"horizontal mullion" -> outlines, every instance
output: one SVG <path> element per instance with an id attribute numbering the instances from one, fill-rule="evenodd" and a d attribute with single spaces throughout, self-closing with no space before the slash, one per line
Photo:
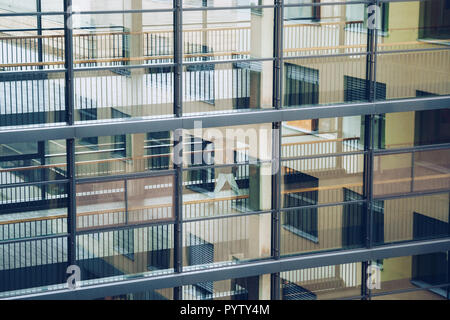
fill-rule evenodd
<path id="1" fill-rule="evenodd" d="M 31 182 L 16 183 L 8 184 L 0 184 L 0 189 L 13 188 L 19 187 L 38 186 L 48 185 L 55 184 L 64 184 L 69 182 L 69 179 L 62 179 L 60 180 L 43 181 Z"/>
<path id="2" fill-rule="evenodd" d="M 215 220 L 223 220 L 228 218 L 232 218 L 248 216 L 255 216 L 272 213 L 277 212 L 274 210 L 263 210 L 261 211 L 252 211 L 240 213 L 232 214 L 227 214 L 210 216 L 206 216 L 194 218 L 183 219 L 180 221 L 184 223 L 197 222 Z"/>
<path id="3" fill-rule="evenodd" d="M 28 70 L 8 71 L 0 71 L 0 77 L 7 76 L 15 76 L 19 75 L 22 76 L 25 74 L 40 74 L 59 73 L 63 74 L 67 71 L 66 70 L 65 68 L 59 68 L 55 69 L 46 69 L 32 70 Z"/>
<path id="4" fill-rule="evenodd" d="M 0 13 L 0 18 L 3 17 L 7 17 L 26 16 L 42 16 L 61 15 L 65 15 L 65 12 L 63 11 L 56 11 L 52 12 L 16 12 Z"/>
<path id="5" fill-rule="evenodd" d="M 375 1 L 367 0 L 350 1 L 352 0 L 349 1 L 333 2 L 308 3 L 303 3 L 283 4 L 283 7 L 310 7 L 339 5 L 363 4 L 373 4 L 374 2 Z M 416 0 L 417 1 L 424 1 L 422 0 Z M 408 0 L 403 0 L 406 1 L 410 1 Z M 416 1 L 414 0 L 412 0 L 412 1 Z"/>
<path id="6" fill-rule="evenodd" d="M 295 211 L 301 209 L 310 209 L 328 207 L 338 206 L 356 204 L 363 204 L 367 202 L 367 200 L 351 200 L 353 201 L 340 202 L 324 203 L 312 205 L 308 205 L 304 206 L 280 208 L 280 212 L 286 212 Z"/>
<path id="7" fill-rule="evenodd" d="M 92 234 L 109 232 L 125 230 L 137 229 L 149 227 L 164 225 L 170 226 L 175 224 L 174 218 L 158 222 L 155 218 L 155 222 L 151 222 L 139 223 L 139 222 L 127 224 L 109 226 L 101 227 L 101 226 L 83 229 L 78 229 L 77 227 L 76 235 L 87 235 Z"/>
<path id="8" fill-rule="evenodd" d="M 252 62 L 258 62 L 273 61 L 277 58 L 270 57 L 268 58 L 259 58 L 239 59 L 233 59 L 219 60 L 199 61 L 182 61 L 180 64 L 184 66 L 199 65 L 212 65 L 221 64 L 236 63 L 243 62 L 247 63 Z M 230 52 L 228 53 L 232 53 L 234 52 Z M 224 52 L 227 53 L 229 52 Z"/>
<path id="9" fill-rule="evenodd" d="M 391 195 L 375 196 L 374 195 L 373 200 L 381 201 L 388 200 L 402 199 L 409 198 L 425 196 L 436 195 L 446 193 L 450 193 L 450 189 L 440 189 L 442 190 L 422 191 L 412 192 L 410 191 L 406 193 L 400 194 Z"/>
<path id="10" fill-rule="evenodd" d="M 383 292 L 375 293 L 371 293 L 371 297 L 375 297 L 388 295 L 397 294 L 414 292 L 427 290 L 432 289 L 440 288 L 450 286 L 450 283 L 445 283 L 447 284 L 444 284 L 428 286 L 413 288 L 396 290 Z"/>
<path id="11" fill-rule="evenodd" d="M 263 161 L 259 160 L 257 161 L 240 162 L 229 164 L 222 164 L 202 165 L 197 165 L 199 166 L 194 165 L 190 165 L 186 167 L 186 166 L 181 169 L 184 171 L 194 171 L 204 169 L 214 169 L 234 167 L 238 167 L 246 165 L 258 165 L 269 164 L 274 162 L 274 160 L 267 160 Z"/>
<path id="12" fill-rule="evenodd" d="M 379 55 L 385 54 L 400 53 L 407 53 L 422 52 L 437 51 L 441 51 L 450 50 L 450 47 L 440 47 L 438 48 L 430 48 L 414 49 L 394 50 L 386 50 L 381 51 L 377 50 L 376 54 Z M 434 43 L 429 43 L 424 42 L 424 44 L 432 44 Z M 436 43 L 433 44 L 439 45 L 440 45 L 440 43 Z M 402 45 L 402 43 L 399 43 L 399 45 Z"/>
<path id="13" fill-rule="evenodd" d="M 67 233 L 59 233 L 61 234 L 56 234 L 41 236 L 35 236 L 27 238 L 23 238 L 7 240 L 0 240 L 0 246 L 2 245 L 20 243 L 26 242 L 30 242 L 44 240 L 49 240 L 61 238 L 66 238 L 70 235 Z"/>
<path id="14" fill-rule="evenodd" d="M 42 292 L 26 295 L 9 297 L 8 299 L 91 299 L 104 297 L 106 292 L 108 296 L 120 295 L 131 292 L 139 292 L 163 288 L 179 287 L 185 285 L 189 285 L 201 282 L 216 281 L 287 271 L 348 263 L 382 259 L 394 257 L 439 252 L 450 250 L 450 238 L 443 239 L 386 245 L 369 249 L 365 248 L 349 250 L 343 250 L 299 255 L 291 257 L 283 257 L 279 259 L 262 259 L 256 262 L 251 262 L 216 268 L 189 271 L 146 278 L 145 276 L 138 279 L 118 281 L 81 287 L 76 290 L 65 289 Z"/>
<path id="15" fill-rule="evenodd" d="M 384 3 L 397 2 L 416 2 L 427 1 L 425 0 L 379 0 L 380 3 Z"/>
<path id="16" fill-rule="evenodd" d="M 308 55 L 298 56 L 283 56 L 283 57 L 279 59 L 283 62 L 287 62 L 290 60 L 306 59 L 321 58 L 345 57 L 350 56 L 366 56 L 370 54 L 370 52 L 365 51 L 367 52 L 349 53 L 329 54 Z M 315 48 L 310 50 L 312 51 L 329 50 L 333 50 L 333 48 L 329 49 L 325 49 Z"/>
<path id="17" fill-rule="evenodd" d="M 323 105 L 312 105 L 278 109 L 262 109 L 255 111 L 231 112 L 193 116 L 184 116 L 177 118 L 170 116 L 165 118 L 135 119 L 130 120 L 97 122 L 69 125 L 47 125 L 36 127 L 24 127 L 14 129 L 0 128 L 0 143 L 27 142 L 91 137 L 98 136 L 110 136 L 124 134 L 167 131 L 178 129 L 194 129 L 196 122 L 201 121 L 204 128 L 268 123 L 286 121 L 314 119 L 336 117 L 356 116 L 411 111 L 430 110 L 450 108 L 450 96 L 438 96 L 440 97 L 418 98 L 347 104 Z"/>
<path id="18" fill-rule="evenodd" d="M 132 65 L 121 65 L 109 66 L 87 67 L 76 67 L 74 68 L 74 72 L 98 71 L 118 70 L 123 69 L 153 69 L 167 67 L 173 67 L 176 65 L 173 63 L 159 63 L 158 64 L 154 64 Z M 91 61 L 97 63 L 102 63 L 102 61 L 99 61 L 93 60 Z"/>
<path id="19" fill-rule="evenodd" d="M 220 6 L 214 7 L 215 6 L 209 7 L 183 7 L 182 10 L 183 12 L 194 11 L 203 11 L 224 10 L 229 10 L 250 9 L 256 9 L 273 8 L 275 7 L 275 3 L 271 5 L 246 5 L 238 6 L 240 5 L 234 6 L 228 6 L 218 7 Z"/>
<path id="20" fill-rule="evenodd" d="M 361 150 L 359 151 L 354 151 L 345 153 L 343 152 L 337 153 L 321 154 L 313 155 L 309 155 L 293 157 L 281 157 L 281 161 L 287 161 L 304 160 L 308 160 L 321 158 L 336 157 L 348 156 L 357 155 L 363 155 L 368 153 L 368 151 Z M 323 142 L 327 142 L 325 139 Z"/>
<path id="21" fill-rule="evenodd" d="M 423 151 L 439 150 L 444 149 L 450 149 L 450 143 L 445 143 L 441 144 L 427 145 L 422 145 L 418 146 L 402 148 L 394 149 L 379 149 L 373 150 L 373 152 L 376 156 L 387 155 L 396 154 L 409 153 Z"/>
<path id="22" fill-rule="evenodd" d="M 115 175 L 109 176 L 103 176 L 83 178 L 75 178 L 76 183 L 79 184 L 91 183 L 106 182 L 129 180 L 143 178 L 154 177 L 169 176 L 175 174 L 175 170 L 156 170 L 152 171 L 149 171 L 132 173 Z"/>

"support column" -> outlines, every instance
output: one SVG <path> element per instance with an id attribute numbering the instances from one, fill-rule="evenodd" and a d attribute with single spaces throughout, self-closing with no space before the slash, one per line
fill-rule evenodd
<path id="1" fill-rule="evenodd" d="M 37 26 L 38 46 L 38 62 L 43 62 L 43 54 L 42 35 L 42 17 L 40 13 L 42 13 L 42 11 L 41 0 L 36 0 L 36 12 L 39 14 L 36 16 L 37 20 Z M 39 69 L 43 69 L 43 65 L 39 66 Z"/>
<path id="2" fill-rule="evenodd" d="M 282 133 L 281 135 L 282 122 L 272 123 L 272 184 L 272 223 L 271 227 L 272 243 L 272 257 L 275 259 L 280 259 L 281 232 L 280 224 L 281 214 L 280 210 L 281 206 L 281 150 Z M 283 29 L 284 5 L 282 0 L 275 0 L 273 52 L 274 56 L 273 77 L 273 97 L 272 104 L 274 109 L 281 109 L 282 107 L 283 51 Z M 280 273 L 271 274 L 271 300 L 281 300 L 281 284 Z"/>
<path id="3" fill-rule="evenodd" d="M 364 207 L 364 219 L 362 220 L 365 224 L 365 228 L 361 228 L 365 231 L 364 239 L 366 248 L 372 248 L 373 220 L 373 212 L 372 208 L 373 202 L 373 165 L 374 161 L 373 146 L 373 131 L 374 115 L 366 115 L 364 120 L 365 124 L 364 129 L 364 148 L 365 152 L 364 159 L 363 199 L 366 200 Z M 376 52 L 376 29 L 368 28 L 367 33 L 367 49 L 366 72 L 366 82 L 367 98 L 369 102 L 373 102 L 375 99 L 375 72 L 376 66 L 375 62 Z M 361 294 L 364 300 L 370 299 L 371 291 L 367 286 L 367 271 L 372 261 L 366 261 L 362 263 L 362 279 Z M 368 4 L 364 7 L 367 11 Z"/>
<path id="4" fill-rule="evenodd" d="M 144 77 L 145 69 L 139 68 L 129 68 L 129 76 L 123 76 L 122 78 L 125 85 L 126 99 L 123 99 L 125 105 L 122 111 L 126 114 L 132 117 L 138 117 L 147 115 L 151 112 L 145 108 L 143 100 L 144 90 Z M 123 13 L 123 20 L 126 43 L 125 53 L 125 57 L 133 59 L 126 64 L 130 66 L 143 64 L 144 60 L 132 60 L 144 57 L 143 24 L 143 14 L 135 12 L 133 13 Z M 126 172 L 135 172 L 144 171 L 145 167 L 145 162 L 142 158 L 145 154 L 145 148 L 146 133 L 139 133 L 141 134 L 126 135 L 126 157 L 132 159 L 127 162 Z M 123 5 L 124 10 L 143 10 L 142 0 L 124 0 Z M 134 182 L 135 192 L 144 192 L 144 182 L 140 183 Z M 142 190 L 137 190 L 142 186 Z"/>
<path id="5" fill-rule="evenodd" d="M 139 60 L 144 56 L 143 25 L 143 20 L 142 13 L 132 12 L 134 13 L 125 13 L 123 21 L 124 25 L 124 36 L 125 40 L 124 57 L 132 60 L 126 63 L 130 66 L 144 64 L 144 60 Z M 123 101 L 125 105 L 122 111 L 128 115 L 134 117 L 146 116 L 151 115 L 151 110 L 146 110 L 143 105 L 143 100 L 144 82 L 143 80 L 145 69 L 139 68 L 135 68 L 133 69 L 128 69 L 127 73 L 130 77 L 123 77 L 125 81 L 126 87 L 123 91 L 126 92 L 126 97 Z M 124 0 L 124 10 L 143 10 L 142 0 Z"/>
<path id="6" fill-rule="evenodd" d="M 253 148 L 257 150 L 257 155 L 250 154 L 249 156 L 265 163 L 261 164 L 249 164 L 249 204 L 251 211 L 266 211 L 271 210 L 273 194 L 272 185 L 272 164 L 266 162 L 272 160 L 273 155 L 272 140 L 272 127 L 270 124 L 252 125 L 258 134 L 258 148 Z M 258 215 L 253 215 L 249 217 L 249 244 L 250 258 L 257 258 L 272 256 L 272 244 L 271 237 L 268 237 L 272 230 L 272 214 L 260 214 Z M 271 300 L 271 278 L 269 274 L 259 276 L 259 291 L 258 296 L 260 300 Z"/>
<path id="7" fill-rule="evenodd" d="M 67 191 L 68 197 L 67 223 L 68 243 L 67 249 L 68 261 L 68 266 L 76 264 L 76 192 L 75 169 L 75 143 L 74 139 L 66 139 L 67 167 L 67 178 L 69 179 Z"/>
<path id="8" fill-rule="evenodd" d="M 180 274 L 183 270 L 183 233 L 182 229 L 183 225 L 182 209 L 183 175 L 182 165 L 183 151 L 183 129 L 177 129 L 174 133 L 174 167 L 175 171 L 174 184 L 175 203 L 174 204 L 174 215 L 175 219 L 174 226 L 174 271 Z M 182 117 L 182 48 L 183 44 L 182 39 L 182 0 L 173 0 L 174 14 L 173 12 L 174 32 L 174 76 L 174 113 L 175 117 Z M 175 287 L 173 290 L 173 296 L 174 300 L 182 300 L 183 296 L 182 287 Z"/>
<path id="9" fill-rule="evenodd" d="M 273 54 L 273 42 L 270 40 L 271 34 L 273 38 L 274 30 L 272 26 L 274 21 L 274 10 L 271 8 L 264 8 L 260 9 L 254 9 L 251 15 L 251 25 L 250 42 L 251 40 L 250 54 L 251 58 L 262 58 L 271 57 Z M 251 68 L 250 71 L 251 86 L 250 91 L 250 103 L 249 107 L 258 109 L 263 108 L 271 108 L 273 96 L 272 89 L 273 81 L 272 83 L 273 67 L 267 62 L 256 62 L 250 63 Z M 272 5 L 273 1 L 271 0 L 263 0 L 260 5 Z M 253 67 L 253 64 L 260 64 L 260 68 Z"/>

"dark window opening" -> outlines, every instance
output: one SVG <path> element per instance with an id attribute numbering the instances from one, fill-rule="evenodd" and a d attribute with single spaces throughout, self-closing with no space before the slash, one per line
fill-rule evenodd
<path id="1" fill-rule="evenodd" d="M 189 245 L 189 261 L 191 266 L 209 264 L 214 262 L 214 245 L 193 234 L 189 234 L 189 239 L 188 237 Z M 212 298 L 214 291 L 213 287 L 213 282 L 204 282 L 202 283 L 198 283 L 194 285 L 197 290 L 197 294 L 199 294 L 204 299 Z"/>
<path id="2" fill-rule="evenodd" d="M 288 208 L 305 206 L 316 205 L 318 200 L 318 193 L 317 189 L 318 185 L 318 179 L 314 177 L 292 169 L 288 169 L 288 174 L 284 175 L 284 179 L 285 191 L 303 188 L 311 188 L 317 190 L 302 192 L 293 192 L 285 193 L 284 198 L 284 207 Z M 285 219 L 283 223 L 283 228 L 299 236 L 314 242 L 318 242 L 318 208 L 301 208 L 294 210 L 285 212 Z"/>
<path id="3" fill-rule="evenodd" d="M 199 166 L 210 165 L 214 163 L 214 143 L 200 138 L 189 135 L 187 140 L 186 151 L 190 153 L 190 162 L 192 167 Z M 188 170 L 188 183 L 187 188 L 200 193 L 213 192 L 215 187 L 214 183 L 215 175 L 215 168 L 199 168 L 199 169 Z"/>
<path id="4" fill-rule="evenodd" d="M 450 15 L 450 0 L 434 0 L 432 1 L 422 1 L 420 4 L 419 31 L 419 39 L 441 39 L 445 40 L 450 38 L 450 23 L 448 18 Z"/>

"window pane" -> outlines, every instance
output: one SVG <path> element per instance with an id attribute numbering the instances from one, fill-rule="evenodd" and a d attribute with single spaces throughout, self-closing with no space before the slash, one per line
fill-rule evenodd
<path id="1" fill-rule="evenodd" d="M 292 107 L 304 105 L 308 105 L 340 103 L 362 102 L 368 100 L 367 92 L 366 69 L 366 56 L 362 55 L 355 56 L 347 56 L 316 58 L 286 59 L 284 63 L 283 104 L 284 107 Z"/>
<path id="2" fill-rule="evenodd" d="M 276 171 L 276 166 L 271 164 L 272 156 L 272 124 L 261 124 L 259 125 L 237 126 L 210 128 L 198 128 L 184 131 L 184 164 L 186 169 L 183 175 L 183 210 L 185 218 L 233 214 L 244 212 L 264 210 L 270 210 L 271 178 L 272 173 Z"/>
<path id="3" fill-rule="evenodd" d="M 32 239 L 20 242 L 3 244 L 0 240 L 0 296 L 4 297 L 29 294 L 32 288 L 48 289 L 52 290 L 52 285 L 65 284 L 67 280 L 67 276 L 66 272 L 67 266 L 67 240 L 64 236 L 59 238 L 39 239 Z"/>
<path id="4" fill-rule="evenodd" d="M 77 195 L 76 203 L 77 207 L 77 228 L 82 229 L 96 227 L 102 227 L 112 225 L 124 224 L 126 217 L 125 190 L 124 181 L 114 181 L 112 182 L 89 183 L 83 184 L 78 184 L 76 189 Z"/>
<path id="5" fill-rule="evenodd" d="M 273 57 L 273 23 L 274 19 L 273 12 L 273 8 L 262 8 L 258 9 L 237 9 L 202 11 L 187 11 L 183 12 L 183 21 L 184 61 L 202 61 L 258 58 L 268 58 Z"/>
<path id="6" fill-rule="evenodd" d="M 183 162 L 186 167 L 192 167 L 206 165 L 254 164 L 264 162 L 268 162 L 272 160 L 272 134 L 273 132 L 271 123 L 260 124 L 207 128 L 198 127 L 192 130 L 184 130 L 184 155 Z"/>
<path id="7" fill-rule="evenodd" d="M 111 231 L 89 233 L 77 236 L 77 264 L 81 269 L 81 278 L 83 285 L 100 283 L 95 279 L 106 278 L 111 281 L 126 280 L 131 274 L 134 277 L 145 274 L 147 276 L 165 274 L 173 272 L 173 225 L 156 225 L 143 228 L 133 227 Z"/>
<path id="8" fill-rule="evenodd" d="M 150 1 L 146 0 L 142 1 L 134 1 L 112 0 L 98 0 L 94 1 L 88 0 L 72 0 L 74 9 L 75 12 L 92 11 L 127 10 L 132 10 L 172 8 L 172 1 L 156 1 L 152 0 Z"/>
<path id="9" fill-rule="evenodd" d="M 374 148 L 383 148 L 390 149 L 416 146 L 420 145 L 441 144 L 450 142 L 450 109 L 438 109 L 436 110 L 429 110 L 395 113 L 391 113 L 380 116 L 378 122 L 375 122 L 374 131 L 375 137 L 382 136 L 383 143 L 379 144 L 375 144 Z"/>
<path id="10" fill-rule="evenodd" d="M 76 140 L 76 173 L 78 178 L 100 176 L 106 176 L 120 174 L 171 169 L 173 167 L 172 160 L 173 137 L 170 131 L 157 132 L 108 136 L 80 138 Z"/>
<path id="11" fill-rule="evenodd" d="M 428 196 L 412 197 L 389 200 L 377 200 L 378 205 L 374 209 L 374 244 L 380 244 L 400 241 L 421 240 L 449 236 L 449 193 Z"/>
<path id="12" fill-rule="evenodd" d="M 163 176 L 138 179 L 131 179 L 123 181 L 77 184 L 77 225 L 78 229 L 87 229 L 140 224 L 152 222 L 168 221 L 173 220 L 173 176 Z"/>
<path id="13" fill-rule="evenodd" d="M 251 62 L 241 62 L 221 64 L 196 64 L 184 66 L 183 79 L 183 111 L 188 115 L 223 112 L 224 111 L 238 111 L 242 109 L 257 109 L 272 108 L 272 83 L 273 63 L 270 61 L 253 61 Z"/>
<path id="14" fill-rule="evenodd" d="M 259 290 L 260 287 L 265 287 L 266 285 L 270 285 L 270 275 L 263 275 L 259 276 L 256 276 L 244 278 L 230 279 L 218 281 L 198 283 L 190 285 L 183 286 L 183 300 L 268 300 L 270 297 L 268 290 Z M 262 306 L 258 311 L 265 310 L 266 306 Z"/>
<path id="15" fill-rule="evenodd" d="M 412 291 L 404 293 L 397 293 L 386 295 L 374 296 L 370 299 L 375 300 L 429 300 L 445 300 L 447 299 L 443 297 L 434 293 L 433 290 L 415 290 L 417 291 Z"/>
<path id="16" fill-rule="evenodd" d="M 317 204 L 359 200 L 362 198 L 363 183 L 363 154 L 337 157 L 327 157 L 298 160 L 282 161 L 282 202 L 284 208 L 291 207 L 308 206 Z"/>
<path id="17" fill-rule="evenodd" d="M 295 157 L 320 155 L 337 153 L 354 152 L 364 149 L 364 116 L 351 116 L 353 117 L 332 118 L 301 120 L 283 122 L 282 131 L 282 157 Z"/>
<path id="18" fill-rule="evenodd" d="M 355 203 L 338 206 L 302 208 L 281 212 L 281 252 L 282 256 L 308 252 L 315 252 L 334 249 L 347 249 L 360 247 L 364 245 L 365 221 L 365 212 L 363 203 Z"/>
<path id="19" fill-rule="evenodd" d="M 383 23 L 389 25 L 383 29 L 378 39 L 378 51 L 397 50 L 407 50 L 446 47 L 446 40 L 450 34 L 450 30 L 445 18 L 450 12 L 445 0 L 424 0 L 426 1 L 397 2 L 385 4 L 381 7 L 381 13 L 380 18 Z"/>
<path id="20" fill-rule="evenodd" d="M 73 41 L 74 63 L 75 67 L 110 66 L 120 66 L 165 63 L 173 62 L 173 29 L 172 22 L 173 14 L 169 12 L 160 12 L 156 13 L 147 12 L 143 13 L 88 14 L 74 14 L 72 20 L 74 31 Z M 119 74 L 129 75 L 131 71 L 116 69 Z M 125 1 L 124 3 L 134 4 L 139 1 Z M 129 7 L 128 10 L 136 10 Z"/>
<path id="21" fill-rule="evenodd" d="M 273 0 L 227 0 L 215 1 L 193 0 L 182 0 L 183 8 L 191 8 L 214 7 L 235 7 L 240 6 L 261 5 L 273 5 Z"/>
<path id="22" fill-rule="evenodd" d="M 361 269 L 362 267 L 360 262 L 352 263 L 319 267 L 313 268 L 294 270 L 280 273 L 281 280 L 282 296 L 282 300 L 329 300 L 347 298 L 361 295 Z"/>
<path id="23" fill-rule="evenodd" d="M 377 95 L 376 100 L 384 100 L 433 96 L 446 95 L 450 93 L 450 79 L 449 50 L 438 50 L 436 51 L 406 52 L 402 53 L 392 53 L 378 54 L 377 59 L 377 81 L 381 83 L 386 89 L 386 96 Z"/>
<path id="24" fill-rule="evenodd" d="M 62 182 L 66 177 L 66 148 L 65 141 L 55 140 L 30 143 L 8 143 L 0 144 L 0 270 L 0 292 L 18 290 L 64 283 L 66 279 L 65 269 L 67 265 L 67 238 L 60 235 L 67 234 L 68 183 Z M 9 293 L 12 295 L 25 294 L 19 291 Z M 39 237 L 49 237 L 45 239 L 35 239 Z"/>
<path id="25" fill-rule="evenodd" d="M 447 283 L 447 252 L 432 253 L 412 256 L 400 257 L 385 259 L 372 262 L 373 269 L 371 279 L 376 282 L 378 279 L 378 284 L 373 286 L 372 294 L 375 295 L 380 293 L 408 289 L 420 289 L 429 287 L 442 285 Z M 426 299 L 441 299 L 446 297 L 446 287 L 442 287 L 428 290 L 421 295 Z M 410 294 L 414 297 L 414 293 Z"/>
<path id="26" fill-rule="evenodd" d="M 134 223 L 155 222 L 165 220 L 173 220 L 174 218 L 173 210 L 174 196 L 173 176 L 163 176 L 140 179 L 133 179 L 127 180 L 127 186 L 128 202 L 127 206 L 128 210 L 128 223 Z"/>
<path id="27" fill-rule="evenodd" d="M 381 155 L 375 157 L 374 179 L 374 195 L 378 197 L 391 194 L 399 194 L 412 192 L 442 190 L 449 189 L 450 183 L 448 172 L 449 166 L 447 159 L 450 157 L 450 149 L 444 149 L 442 150 L 418 151 L 413 154 L 409 153 L 405 153 L 389 155 Z"/>
<path id="28" fill-rule="evenodd" d="M 408 153 L 401 154 L 376 156 L 374 160 L 373 185 L 374 183 L 373 190 L 374 196 L 380 196 L 392 194 L 407 193 L 411 192 L 412 188 L 411 183 L 412 156 Z"/>
<path id="29" fill-rule="evenodd" d="M 244 212 L 267 210 L 271 210 L 271 167 L 265 164 L 261 165 L 253 164 L 245 165 L 221 167 L 216 168 L 212 167 L 207 167 L 188 170 L 184 172 L 183 179 L 183 214 L 186 219 L 224 215 L 238 214 Z"/>
<path id="30" fill-rule="evenodd" d="M 26 126 L 42 124 L 46 125 L 65 124 L 66 111 L 65 102 L 65 85 L 63 73 L 38 73 L 28 74 L 24 73 L 4 74 L 0 71 L 0 127 L 3 129 L 9 129 L 18 128 Z M 23 62 L 14 62 L 10 63 L 6 60 L 7 65 L 23 64 Z M 6 68 L 4 69 L 15 69 L 16 67 Z M 0 61 L 0 69 L 3 68 Z M 0 38 L 0 48 L 2 41 Z"/>
<path id="31" fill-rule="evenodd" d="M 76 122 L 97 122 L 103 120 L 114 120 L 134 118 L 152 118 L 164 116 L 167 117 L 173 115 L 173 79 L 172 68 L 127 69 L 126 67 L 123 69 L 115 69 L 98 71 L 76 72 L 74 81 L 75 93 L 75 118 Z"/>
<path id="32" fill-rule="evenodd" d="M 128 293 L 116 296 L 107 296 L 99 300 L 173 300 L 173 288 L 165 288 L 163 289 L 157 289 L 150 291 L 140 292 L 136 292 Z"/>
<path id="33" fill-rule="evenodd" d="M 192 222 L 184 222 L 183 227 L 184 239 L 183 244 L 186 257 L 184 260 L 185 270 L 192 270 L 234 264 L 250 260 L 259 259 L 270 256 L 270 238 L 265 236 L 270 233 L 271 223 L 271 214 L 249 215 L 248 216 L 234 217 Z"/>
<path id="34" fill-rule="evenodd" d="M 364 53 L 367 49 L 367 27 L 365 23 L 365 6 L 362 4 L 349 5 L 306 6 L 296 7 L 284 7 L 284 55 L 287 57 L 332 54 L 355 53 Z M 312 3 L 317 1 L 301 1 L 301 2 Z M 296 1 L 288 1 L 287 4 L 292 3 Z"/>
<path id="35" fill-rule="evenodd" d="M 9 240 L 29 238 L 65 233 L 67 229 L 66 225 L 68 192 L 67 183 L 60 181 L 66 179 L 66 166 L 65 141 L 54 140 L 31 143 L 22 143 L 0 144 L 0 204 L 1 208 L 0 223 L 0 240 Z"/>

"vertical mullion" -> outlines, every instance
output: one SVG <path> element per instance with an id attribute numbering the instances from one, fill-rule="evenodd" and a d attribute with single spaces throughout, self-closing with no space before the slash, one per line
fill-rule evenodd
<path id="1" fill-rule="evenodd" d="M 45 166 L 46 164 L 45 151 L 45 141 L 39 141 L 38 144 L 38 155 L 40 159 L 40 166 Z M 39 181 L 47 181 L 47 179 L 46 168 L 41 168 L 40 173 L 40 177 Z M 41 199 L 42 201 L 46 200 L 46 194 L 47 186 L 48 185 L 44 184 L 41 187 Z"/>
<path id="2" fill-rule="evenodd" d="M 174 230 L 174 271 L 181 274 L 183 267 L 183 234 L 182 229 L 183 225 L 182 210 L 182 165 L 183 141 L 182 143 L 183 130 L 180 128 L 174 131 L 174 144 L 173 153 L 175 174 L 174 185 L 174 193 L 175 197 L 174 208 L 174 215 L 175 219 Z M 173 14 L 173 30 L 174 34 L 173 38 L 174 52 L 174 113 L 175 117 L 182 117 L 182 47 L 183 43 L 182 34 L 182 0 L 173 0 L 174 11 Z M 174 300 L 182 300 L 183 296 L 182 291 L 182 287 L 175 287 L 173 290 L 173 296 Z"/>
<path id="3" fill-rule="evenodd" d="M 66 140 L 67 168 L 67 179 L 69 179 L 67 192 L 68 198 L 67 230 L 68 235 L 68 253 L 68 265 L 76 265 L 76 197 L 75 167 L 75 140 L 73 139 Z"/>
<path id="4" fill-rule="evenodd" d="M 38 62 L 43 62 L 43 54 L 42 35 L 42 15 L 40 14 L 42 10 L 41 1 L 42 0 L 36 0 L 37 22 L 37 26 L 38 46 Z M 39 65 L 38 69 L 43 69 L 43 65 Z"/>
<path id="5" fill-rule="evenodd" d="M 364 217 L 365 233 L 364 238 L 366 247 L 370 249 L 373 245 L 373 180 L 374 158 L 373 147 L 374 149 L 374 115 L 365 115 L 364 142 L 364 148 L 366 152 L 364 156 L 364 173 L 363 196 L 365 203 Z M 376 45 L 377 29 L 367 27 L 367 47 L 366 70 L 366 97 L 369 102 L 374 102 L 376 93 L 376 79 L 375 75 L 376 69 Z M 362 265 L 362 279 L 361 294 L 364 300 L 371 299 L 371 291 L 367 286 L 367 282 L 368 276 L 367 272 L 371 262 L 366 260 Z M 379 1 L 375 0 L 366 6 L 366 11 L 369 5 L 379 5 Z M 377 14 L 375 11 L 371 14 Z"/>
<path id="6" fill-rule="evenodd" d="M 75 139 L 66 139 L 66 153 L 67 179 L 69 179 L 67 192 L 68 198 L 67 231 L 69 235 L 68 238 L 67 252 L 68 256 L 68 265 L 74 265 L 76 262 L 76 197 L 75 166 Z M 64 36 L 65 46 L 64 50 L 65 66 L 65 93 L 66 115 L 66 121 L 68 125 L 74 125 L 74 93 L 73 80 L 74 76 L 73 67 L 73 38 L 72 25 L 69 24 L 72 19 L 72 0 L 64 0 Z"/>
<path id="7" fill-rule="evenodd" d="M 282 122 L 274 122 L 272 125 L 272 156 L 273 160 L 272 165 L 272 211 L 271 234 L 271 253 L 273 258 L 277 260 L 280 258 L 280 213 L 281 191 L 281 126 Z M 282 40 L 283 30 L 283 14 L 284 6 L 282 0 L 275 0 L 274 14 L 273 51 L 274 59 L 273 74 L 273 109 L 281 109 L 282 73 L 283 44 Z M 271 300 L 280 300 L 280 288 L 281 284 L 280 277 L 280 273 L 273 273 L 271 276 Z"/>
<path id="8" fill-rule="evenodd" d="M 72 19 L 72 0 L 64 0 L 64 32 L 65 46 L 64 50 L 65 66 L 65 92 L 66 114 L 66 121 L 68 125 L 74 125 L 74 86 L 73 82 L 74 78 L 73 57 L 73 36 L 72 25 L 69 23 Z"/>

